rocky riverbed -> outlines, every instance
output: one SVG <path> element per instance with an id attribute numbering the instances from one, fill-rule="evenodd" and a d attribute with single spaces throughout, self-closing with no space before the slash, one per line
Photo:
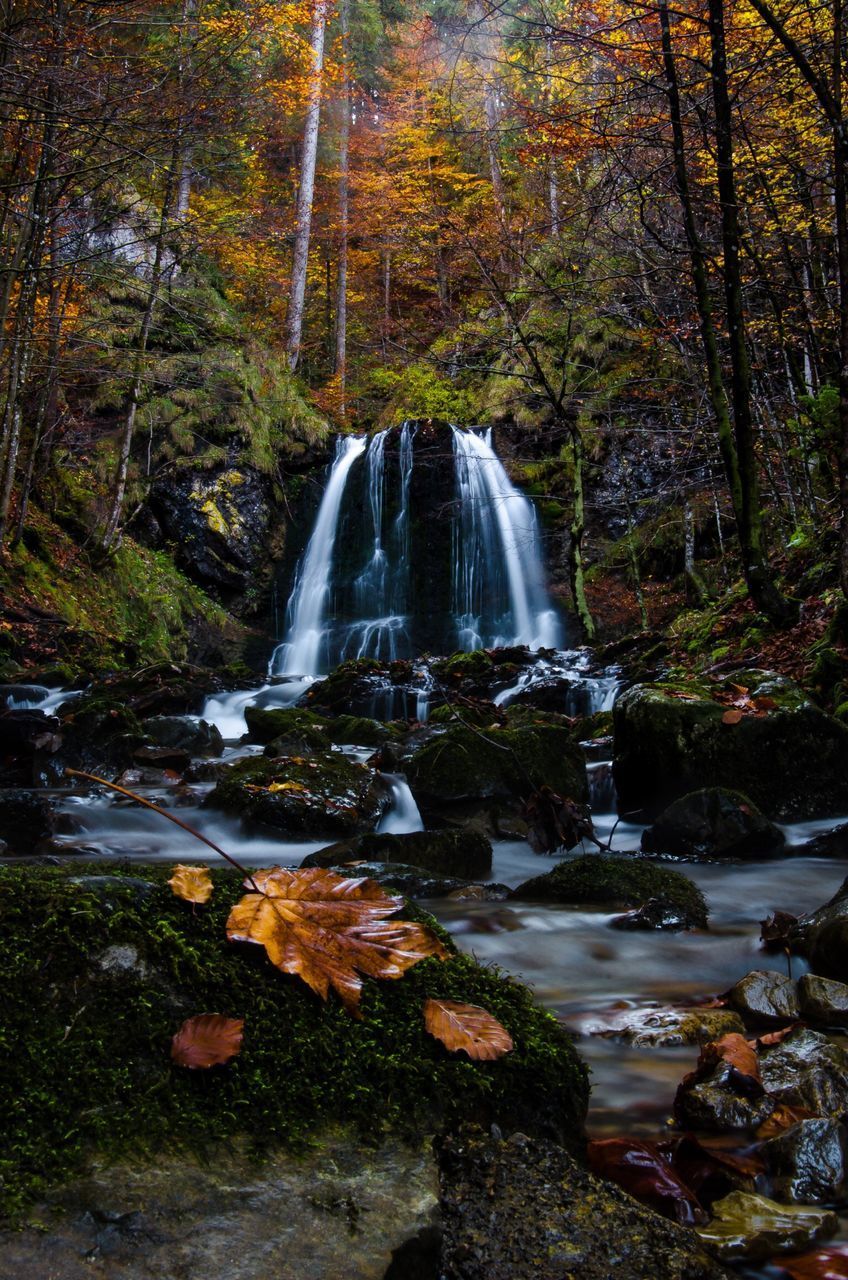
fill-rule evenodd
<path id="1" fill-rule="evenodd" d="M 56 1275 L 149 1276 L 291 1276 L 456 1277 L 667 1276 L 792 1275 L 793 1257 L 841 1248 L 848 1068 L 841 1037 L 848 1025 L 846 838 L 848 729 L 819 710 L 795 684 L 767 672 L 739 671 L 717 680 L 628 687 L 612 706 L 618 673 L 592 669 L 590 657 L 508 649 L 409 663 L 347 662 L 323 682 L 281 681 L 234 691 L 222 676 L 166 665 L 70 691 L 20 683 L 4 688 L 0 732 L 0 870 L 11 1020 L 3 1087 L 12 1132 L 2 1178 L 7 1211 L 27 1227 L 2 1238 L 0 1276 L 36 1273 L 49 1253 Z M 439 921 L 451 959 L 424 961 L 397 983 L 366 982 L 361 1022 L 226 942 L 222 923 L 239 890 L 236 872 L 216 872 L 216 906 L 191 908 L 168 889 L 166 865 L 215 859 L 187 830 L 75 771 L 83 770 L 149 800 L 251 867 L 307 864 L 373 880 L 418 902 Z M 421 999 L 439 995 L 486 1005 L 513 1035 L 514 1052 L 493 1063 L 472 1062 L 428 1039 L 420 1022 Z M 237 1061 L 204 1073 L 179 1071 L 167 1058 L 168 1036 L 191 1011 L 243 1017 L 253 1037 Z M 491 960 L 531 985 L 540 1009 L 516 982 L 487 968 Z"/>

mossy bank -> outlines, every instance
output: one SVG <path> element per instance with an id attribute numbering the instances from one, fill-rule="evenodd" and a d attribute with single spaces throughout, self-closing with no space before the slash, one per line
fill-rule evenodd
<path id="1" fill-rule="evenodd" d="M 215 891 L 209 906 L 194 908 L 171 894 L 165 869 L 76 864 L 74 868 L 10 867 L 0 870 L 4 1018 L 0 1099 L 7 1137 L 0 1163 L 0 1205 L 13 1219 L 35 1195 L 86 1168 L 88 1161 L 183 1150 L 194 1155 L 245 1142 L 258 1156 L 275 1148 L 305 1150 L 328 1124 L 344 1120 L 376 1143 L 389 1134 L 417 1140 L 460 1119 L 478 1119 L 580 1145 L 588 1091 L 586 1072 L 566 1034 L 521 985 L 454 953 L 446 962 L 426 960 L 397 982 L 365 981 L 361 1021 L 348 1016 L 334 999 L 322 1004 L 304 984 L 273 969 L 259 947 L 229 945 L 223 928 L 230 908 L 241 892 L 238 874 L 214 871 Z M 430 995 L 482 1004 L 505 1024 L 516 1044 L 513 1052 L 495 1063 L 477 1063 L 449 1053 L 423 1030 L 422 1003 Z M 225 1068 L 191 1072 L 170 1063 L 170 1039 L 185 1018 L 208 1011 L 245 1019 L 243 1052 Z"/>

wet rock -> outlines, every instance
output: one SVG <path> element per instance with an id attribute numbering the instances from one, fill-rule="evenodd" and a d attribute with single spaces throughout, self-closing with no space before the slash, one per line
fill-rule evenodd
<path id="1" fill-rule="evenodd" d="M 727 1273 L 700 1246 L 691 1231 L 677 1226 L 637 1203 L 621 1189 L 589 1173 L 560 1147 L 515 1133 L 509 1140 L 471 1135 L 447 1139 L 441 1153 L 442 1274 L 454 1280 L 561 1280 L 569 1276 L 586 1280 L 646 1280 L 718 1280 Z"/>
<path id="2" fill-rule="evenodd" d="M 415 676 L 412 662 L 396 662 L 385 664 L 369 657 L 342 662 L 327 678 L 312 685 L 302 700 L 307 709 L 328 716 L 348 715 L 386 721 L 395 719 L 408 720 L 417 719 L 418 698 L 423 678 Z M 439 704 L 443 700 L 434 695 L 431 705 Z"/>
<path id="3" fill-rule="evenodd" d="M 800 1122 L 763 1144 L 761 1150 L 772 1178 L 773 1192 L 780 1200 L 803 1203 L 832 1203 L 844 1199 L 846 1176 L 848 1169 L 848 1136 L 842 1123 L 834 1119 L 807 1119 Z"/>
<path id="4" fill-rule="evenodd" d="M 526 881 L 513 891 L 512 897 L 595 907 L 601 910 L 626 907 L 641 907 L 650 901 L 656 904 L 645 917 L 672 921 L 670 926 L 660 924 L 655 927 L 706 928 L 708 913 L 706 903 L 699 889 L 680 872 L 635 858 L 603 856 L 592 854 L 560 862 L 552 871 Z"/>
<path id="5" fill-rule="evenodd" d="M 132 758 L 143 766 L 151 766 L 157 769 L 172 771 L 181 775 L 191 763 L 191 757 L 188 751 L 176 747 L 150 746 L 145 745 L 134 750 Z"/>
<path id="6" fill-rule="evenodd" d="M 146 736 L 162 747 L 175 748 L 187 752 L 191 756 L 219 756 L 223 749 L 223 739 L 217 727 L 204 720 L 197 720 L 184 716 L 156 716 L 143 721 L 141 726 Z"/>
<path id="7" fill-rule="evenodd" d="M 488 729 L 483 734 L 463 725 L 451 726 L 416 751 L 405 765 L 408 780 L 422 813 L 450 816 L 452 808 L 467 817 L 470 812 L 496 812 L 503 808 L 520 813 L 526 800 L 540 787 L 546 786 L 559 795 L 580 804 L 588 800 L 588 786 L 584 756 L 566 725 L 543 723 L 517 726 L 513 723 Z"/>
<path id="8" fill-rule="evenodd" d="M 848 857 L 848 823 L 838 825 L 834 830 L 821 833 L 793 850 L 794 854 L 813 857 Z"/>
<path id="9" fill-rule="evenodd" d="M 62 746 L 51 759 L 49 767 L 57 781 L 63 779 L 65 769 L 70 767 L 112 778 L 133 764 L 135 751 L 144 744 L 144 733 L 134 712 L 111 695 L 107 697 L 84 696 L 62 707 Z"/>
<path id="10" fill-rule="evenodd" d="M 622 930 L 680 930 L 690 927 L 687 916 L 678 908 L 657 898 L 650 898 L 639 907 L 616 917 L 610 921 L 610 927 Z"/>
<path id="11" fill-rule="evenodd" d="M 356 763 L 339 753 L 317 753 L 309 758 L 295 757 L 249 759 L 232 765 L 203 803 L 290 834 L 349 836 L 375 828 L 387 800 L 378 786 L 376 773 L 364 765 Z"/>
<path id="12" fill-rule="evenodd" d="M 591 1022 L 587 1019 L 582 1021 L 583 1030 L 591 1033 L 618 1036 L 634 1047 L 670 1047 L 684 1045 L 701 1045 L 731 1033 L 744 1033 L 744 1025 L 737 1013 L 723 1008 L 695 1008 L 678 1009 L 671 1008 L 628 1010 L 614 1013 L 599 1024 L 596 1014 Z"/>
<path id="13" fill-rule="evenodd" d="M 809 1110 L 815 1115 L 840 1117 L 848 1112 L 848 1054 L 827 1036 L 804 1028 L 798 1028 L 778 1044 L 763 1050 L 760 1055 L 760 1067 L 763 1085 L 769 1095 L 777 1101 Z"/>
<path id="14" fill-rule="evenodd" d="M 729 1004 L 746 1018 L 756 1022 L 774 1023 L 792 1021 L 800 1016 L 797 986 L 793 980 L 784 975 L 771 971 L 755 970 L 746 975 L 733 987 L 728 996 Z"/>
<path id="15" fill-rule="evenodd" d="M 785 843 L 783 832 L 765 817 L 747 797 L 738 792 L 718 787 L 712 787 L 693 792 L 672 803 L 642 835 L 642 850 L 646 852 L 695 857 L 736 858 L 752 858 L 773 856 L 783 850 Z"/>
<path id="16" fill-rule="evenodd" d="M 268 558 L 266 543 L 270 522 L 269 481 L 251 467 L 228 465 L 211 471 L 191 472 L 181 469 L 170 471 L 154 483 L 148 503 L 166 537 L 172 545 L 177 561 L 191 578 L 219 590 L 231 604 L 236 603 L 267 573 Z"/>
<path id="17" fill-rule="evenodd" d="M 399 726 L 362 716 L 346 715 L 342 714 L 327 720 L 325 726 L 326 733 L 332 743 L 340 745 L 349 745 L 382 747 L 390 744 L 398 739 L 401 731 Z"/>
<path id="18" fill-rule="evenodd" d="M 744 1259 L 750 1262 L 761 1262 L 776 1254 L 800 1252 L 810 1245 L 833 1236 L 838 1228 L 838 1218 L 835 1213 L 811 1208 L 781 1205 L 758 1194 L 735 1191 L 713 1205 L 713 1220 L 705 1227 L 696 1228 L 697 1235 L 724 1260 Z"/>
<path id="19" fill-rule="evenodd" d="M 848 879 L 846 879 L 834 895 L 822 908 L 799 920 L 793 931 L 793 944 L 808 958 L 811 970 L 816 974 L 841 980 L 848 971 Z"/>
<path id="20" fill-rule="evenodd" d="M 21 789 L 0 789 L 0 837 L 6 846 L 5 852 L 19 856 L 27 856 L 33 853 L 38 843 L 51 835 L 55 825 L 52 805 L 48 799 L 37 792 Z"/>
<path id="21" fill-rule="evenodd" d="M 638 685 L 620 695 L 614 710 L 615 742 L 615 776 L 621 812 L 644 811 L 655 816 L 674 801 L 704 786 L 739 789 L 770 818 L 783 820 L 844 813 L 848 805 L 848 728 L 817 708 L 794 682 L 769 672 L 733 672 L 724 686 L 733 697 L 740 697 L 730 685 L 746 687 L 752 712 L 760 699 L 759 714 L 744 714 L 737 724 L 722 722 L 727 707 L 712 697 L 723 686 L 705 683 Z"/>
<path id="22" fill-rule="evenodd" d="M 505 885 L 469 883 L 466 879 L 433 875 L 421 868 L 388 861 L 366 861 L 353 864 L 337 863 L 326 864 L 343 875 L 373 879 L 388 891 L 401 894 L 407 898 L 424 900 L 444 898 L 460 901 L 504 901 L 509 895 L 509 889 Z M 309 861 L 317 855 L 310 855 L 301 865 L 326 865 Z"/>
<path id="23" fill-rule="evenodd" d="M 279 748 L 275 754 L 300 754 L 307 751 L 327 751 L 332 746 L 322 718 L 300 708 L 264 708 L 256 706 L 246 706 L 245 713 L 248 741 L 262 745 L 273 745 Z"/>
<path id="24" fill-rule="evenodd" d="M 753 1131 L 770 1116 L 777 1104 L 757 1082 L 740 1076 L 726 1062 L 720 1062 L 706 1078 L 685 1078 L 678 1089 L 674 1105 L 675 1116 L 680 1127 L 723 1133 L 740 1130 Z"/>
<path id="25" fill-rule="evenodd" d="M 158 1280 L 179 1275 L 182 1280 L 318 1280 L 344 1276 L 346 1280 L 382 1280 L 396 1248 L 433 1225 L 438 1206 L 438 1180 L 434 1157 L 428 1149 L 394 1140 L 376 1149 L 352 1132 L 327 1136 L 304 1155 L 275 1154 L 259 1164 L 241 1152 L 219 1154 L 201 1161 L 167 1155 L 150 1164 L 121 1164 L 97 1168 L 92 1175 L 53 1194 L 38 1210 L 35 1225 L 0 1235 L 0 1278 L 51 1275 L 67 1280 Z"/>
<path id="26" fill-rule="evenodd" d="M 363 859 L 370 862 L 401 863 L 424 869 L 438 876 L 447 876 L 466 881 L 483 879 L 492 873 L 492 846 L 487 837 L 477 831 L 455 830 L 398 834 L 371 832 L 332 845 L 307 856 L 301 866 L 335 866 Z"/>
<path id="27" fill-rule="evenodd" d="M 32 785 L 37 782 L 43 762 L 57 751 L 61 744 L 60 724 L 57 718 L 36 710 L 10 710 L 0 714 L 0 781 L 8 785 Z"/>
<path id="28" fill-rule="evenodd" d="M 826 979 L 809 973 L 803 975 L 798 983 L 798 992 L 801 1014 L 805 1020 L 815 1025 L 848 1031 L 848 985 L 832 979 Z"/>

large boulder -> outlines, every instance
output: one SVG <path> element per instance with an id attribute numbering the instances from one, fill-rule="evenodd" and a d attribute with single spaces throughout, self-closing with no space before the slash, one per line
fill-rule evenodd
<path id="1" fill-rule="evenodd" d="M 374 829 L 387 802 L 386 793 L 379 788 L 375 771 L 334 751 L 305 756 L 250 759 L 232 765 L 203 803 L 291 835 L 328 836 L 348 836 Z"/>
<path id="2" fill-rule="evenodd" d="M 223 750 L 223 739 L 216 726 L 204 720 L 186 716 L 162 716 L 150 717 L 141 723 L 144 734 L 160 747 L 174 749 L 187 752 L 191 756 L 219 756 Z"/>
<path id="3" fill-rule="evenodd" d="M 784 850 L 785 838 L 780 828 L 766 818 L 747 797 L 738 792 L 716 787 L 698 790 L 675 801 L 659 815 L 654 824 L 643 833 L 641 845 L 643 851 L 680 856 L 720 858 L 753 858 L 774 856 Z"/>
<path id="4" fill-rule="evenodd" d="M 509 810 L 520 812 L 531 795 L 544 785 L 561 796 L 580 804 L 588 800 L 588 785 L 584 755 L 567 724 L 546 722 L 535 712 L 531 720 L 515 721 L 478 731 L 465 724 L 455 724 L 431 738 L 405 762 L 406 775 L 422 814 L 444 815 Z"/>
<path id="5" fill-rule="evenodd" d="M 600 910 L 643 907 L 649 904 L 657 905 L 653 928 L 706 928 L 708 915 L 706 903 L 701 892 L 687 877 L 676 871 L 638 858 L 605 856 L 590 854 L 561 862 L 550 871 L 524 882 L 512 892 L 515 898 L 594 907 Z"/>
<path id="6" fill-rule="evenodd" d="M 50 836 L 54 829 L 54 813 L 49 799 L 38 792 L 26 789 L 0 789 L 0 851 L 21 856 L 33 855 L 39 842 Z"/>
<path id="7" fill-rule="evenodd" d="M 492 846 L 488 838 L 479 831 L 449 830 L 426 831 L 403 834 L 369 833 L 339 842 L 307 856 L 301 865 L 332 867 L 359 860 L 398 863 L 421 868 L 434 874 L 464 880 L 480 880 L 490 876 L 492 868 Z"/>
<path id="8" fill-rule="evenodd" d="M 720 684 L 690 682 L 634 686 L 619 698 L 614 709 L 615 751 L 614 771 L 621 813 L 644 812 L 654 817 L 674 801 L 700 788 L 719 787 L 741 791 L 770 818 L 784 820 L 843 813 L 848 807 L 848 728 L 816 707 L 794 682 L 770 672 L 737 672 Z"/>
<path id="9" fill-rule="evenodd" d="M 0 962 L 4 1032 L 0 1079 L 4 1132 L 0 1213 L 15 1213 L 48 1188 L 91 1172 L 68 1196 L 68 1215 L 55 1226 L 57 1248 L 65 1230 L 75 1242 L 102 1232 L 103 1276 L 155 1276 L 176 1273 L 161 1251 L 170 1239 L 186 1280 L 264 1280 L 289 1273 L 286 1251 L 292 1217 L 315 1224 L 307 1199 L 326 1213 L 325 1230 L 344 1243 L 361 1212 L 360 1229 L 368 1234 L 373 1191 L 392 1183 L 399 1210 L 398 1233 L 417 1220 L 403 1180 L 412 1178 L 429 1211 L 434 1201 L 433 1167 L 420 1162 L 435 1133 L 470 1117 L 485 1125 L 549 1136 L 576 1149 L 580 1144 L 588 1094 L 586 1073 L 565 1030 L 519 985 L 450 950 L 446 960 L 428 959 L 392 982 L 364 978 L 360 1020 L 349 1016 L 333 994 L 323 1002 L 306 984 L 273 968 L 262 947 L 226 942 L 228 913 L 245 891 L 241 873 L 213 870 L 214 895 L 201 909 L 176 898 L 166 882 L 171 870 L 145 867 L 130 878 L 97 864 L 90 875 L 49 866 L 0 868 L 0 907 L 5 929 Z M 516 1049 L 496 1062 L 473 1064 L 427 1034 L 421 1008 L 431 995 L 484 1006 L 511 1034 Z M 231 1063 L 205 1071 L 180 1068 L 170 1061 L 171 1038 L 185 1019 L 205 1011 L 244 1019 L 243 1050 Z M 229 1250 L 228 1236 L 246 1242 L 259 1205 L 267 1210 L 255 1253 Z M 119 1247 L 141 1241 L 126 1272 L 108 1262 L 107 1240 Z M 352 1274 L 343 1263 L 322 1254 L 327 1277 Z M 297 1152 L 305 1176 L 296 1179 L 297 1161 L 276 1163 L 276 1152 Z M 195 1237 L 211 1231 L 220 1246 L 217 1254 Z M 5 1237 L 0 1258 L 13 1257 L 17 1237 Z M 33 1262 L 16 1274 L 48 1274 Z M 404 1157 L 395 1141 L 402 1136 L 412 1144 Z M 143 1249 L 158 1250 L 146 1264 Z"/>
<path id="10" fill-rule="evenodd" d="M 646 1280 L 717 1280 L 728 1275 L 690 1231 L 670 1222 L 633 1200 L 625 1191 L 593 1175 L 556 1145 L 517 1133 L 506 1141 L 497 1136 L 467 1135 L 449 1139 L 442 1150 L 441 1209 L 443 1241 L 442 1274 L 454 1280 L 582 1280 Z"/>
<path id="11" fill-rule="evenodd" d="M 0 712 L 0 785 L 29 785 L 38 784 L 44 766 L 61 745 L 60 723 L 57 719 L 38 710 L 19 709 Z"/>
<path id="12" fill-rule="evenodd" d="M 812 973 L 842 981 L 848 973 L 848 879 L 847 877 L 832 898 L 819 909 L 800 919 L 793 929 L 791 935 L 793 946 L 808 958 Z"/>

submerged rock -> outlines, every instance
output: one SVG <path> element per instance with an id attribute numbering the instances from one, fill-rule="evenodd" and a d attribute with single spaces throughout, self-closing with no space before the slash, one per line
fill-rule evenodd
<path id="1" fill-rule="evenodd" d="M 620 696 L 614 708 L 615 744 L 615 776 L 621 812 L 644 811 L 655 816 L 674 801 L 698 789 L 715 787 L 739 789 L 770 818 L 784 820 L 844 813 L 848 805 L 848 728 L 816 707 L 795 683 L 772 672 L 734 672 L 722 686 L 702 682 L 637 685 Z M 713 697 L 724 689 L 738 700 L 740 687 L 747 690 L 746 710 L 736 724 L 723 721 L 728 707 Z"/>
<path id="2" fill-rule="evenodd" d="M 810 1245 L 835 1234 L 839 1221 L 835 1213 L 807 1207 L 783 1205 L 753 1193 L 735 1191 L 713 1205 L 713 1219 L 707 1226 L 696 1228 L 697 1235 L 723 1258 L 729 1260 L 744 1259 L 751 1262 L 762 1262 L 776 1254 L 801 1252 Z"/>
<path id="3" fill-rule="evenodd" d="M 615 1012 L 600 1026 L 596 1022 L 583 1028 L 593 1033 L 619 1037 L 635 1047 L 670 1047 L 684 1045 L 702 1045 L 730 1033 L 744 1033 L 744 1026 L 738 1014 L 725 1008 L 689 1008 L 631 1009 Z"/>
<path id="4" fill-rule="evenodd" d="M 441 1151 L 441 1211 L 443 1238 L 442 1274 L 452 1280 L 564 1280 L 565 1276 L 586 1280 L 646 1280 L 719 1280 L 728 1274 L 707 1254 L 691 1231 L 677 1226 L 636 1202 L 620 1188 L 593 1175 L 555 1145 L 515 1133 L 508 1141 L 470 1134 L 447 1140 Z"/>
<path id="5" fill-rule="evenodd" d="M 765 817 L 748 798 L 739 792 L 717 787 L 712 787 L 693 792 L 672 803 L 642 835 L 642 849 L 646 852 L 695 857 L 738 858 L 752 858 L 773 856 L 783 850 L 785 843 L 783 832 Z"/>
<path id="6" fill-rule="evenodd" d="M 652 916 L 660 922 L 655 927 L 688 928 L 706 928 L 708 912 L 702 892 L 680 872 L 638 858 L 616 857 L 591 854 L 561 862 L 549 872 L 526 881 L 513 891 L 512 897 L 602 908 L 641 907 L 651 901 L 658 906 L 651 908 Z"/>
<path id="7" fill-rule="evenodd" d="M 330 867 L 341 875 L 373 879 L 388 892 L 399 893 L 408 898 L 423 900 L 446 898 L 458 901 L 486 901 L 503 902 L 509 897 L 509 889 L 506 885 L 473 883 L 463 878 L 446 877 L 431 873 L 420 867 L 387 861 L 369 861 L 365 860 L 352 865 L 329 863 Z M 310 855 L 301 865 L 317 865 L 314 861 L 315 855 Z"/>
<path id="8" fill-rule="evenodd" d="M 460 830 L 441 830 L 396 834 L 371 832 L 332 845 L 307 856 L 301 866 L 335 866 L 358 860 L 401 863 L 424 869 L 437 875 L 448 876 L 467 881 L 483 879 L 492 873 L 492 846 L 487 837 L 480 832 Z"/>
<path id="9" fill-rule="evenodd" d="M 774 1193 L 782 1200 L 803 1203 L 833 1203 L 844 1199 L 848 1166 L 848 1137 L 844 1126 L 838 1119 L 805 1119 L 763 1144 L 761 1151 L 771 1175 Z"/>
<path id="10" fill-rule="evenodd" d="M 308 758 L 292 757 L 249 759 L 232 765 L 203 803 L 208 806 L 226 811 L 290 834 L 329 835 L 348 835 L 372 829 L 377 824 L 387 800 L 378 787 L 376 771 L 334 752 L 316 754 Z"/>

